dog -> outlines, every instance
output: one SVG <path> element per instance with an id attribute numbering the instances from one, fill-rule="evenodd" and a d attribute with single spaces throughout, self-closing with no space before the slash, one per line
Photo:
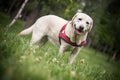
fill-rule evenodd
<path id="1" fill-rule="evenodd" d="M 71 54 L 69 59 L 69 63 L 72 64 L 82 47 L 83 46 L 86 44 L 86 39 L 88 34 L 91 30 L 93 25 L 93 21 L 91 17 L 84 13 L 78 11 L 73 17 L 70 21 L 64 19 L 60 17 L 53 15 L 48 15 L 41 17 L 30 27 L 20 32 L 19 35 L 27 35 L 31 33 L 32 33 L 32 38 L 30 42 L 30 45 L 36 45 L 43 46 L 48 40 L 55 45 L 59 47 L 59 54 L 62 55 L 63 55 L 65 51 L 71 51 Z"/>

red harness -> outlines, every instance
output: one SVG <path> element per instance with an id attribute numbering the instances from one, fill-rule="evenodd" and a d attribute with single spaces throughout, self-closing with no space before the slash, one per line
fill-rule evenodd
<path id="1" fill-rule="evenodd" d="M 78 47 L 84 46 L 87 42 L 86 40 L 82 41 L 78 46 L 74 41 L 73 43 L 67 35 L 66 36 L 65 29 L 66 27 L 69 22 L 65 24 L 62 28 L 59 33 L 59 42 L 61 46 L 61 39 L 68 43 L 69 44 L 73 46 Z"/>

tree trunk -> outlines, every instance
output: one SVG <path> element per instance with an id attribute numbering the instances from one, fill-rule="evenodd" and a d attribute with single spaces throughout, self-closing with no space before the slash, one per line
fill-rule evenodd
<path id="1" fill-rule="evenodd" d="M 99 43 L 96 47 L 95 51 L 95 55 L 96 55 L 100 47 L 100 45 Z"/>
<path id="2" fill-rule="evenodd" d="M 112 56 L 113 50 L 113 48 L 111 47 L 109 49 L 108 47 L 109 50 L 108 51 L 109 55 L 108 53 L 108 57 L 107 61 L 110 61 Z"/>
<path id="3" fill-rule="evenodd" d="M 105 45 L 102 52 L 105 53 L 106 53 L 106 52 L 108 48 L 108 47 L 109 46 Z"/>
<path id="4" fill-rule="evenodd" d="M 14 24 L 20 15 L 23 10 L 25 6 L 28 1 L 29 0 L 25 0 L 19 10 L 17 14 L 11 22 L 12 23 L 8 24 L 6 28 L 7 28 L 7 30 Z"/>
<path id="5" fill-rule="evenodd" d="M 24 24 L 23 29 L 30 27 L 36 20 L 38 18 L 41 8 L 40 10 L 41 7 L 39 6 L 41 6 L 39 2 L 35 5 L 37 5 L 35 9 L 33 10 L 29 16 L 27 16 L 25 26 Z"/>
<path id="6" fill-rule="evenodd" d="M 8 10 L 7 14 L 10 14 L 12 9 L 15 4 L 16 0 L 14 0 L 10 6 Z"/>
<path id="7" fill-rule="evenodd" d="M 117 51 L 116 51 L 113 53 L 112 60 L 115 60 L 117 55 Z"/>
<path id="8" fill-rule="evenodd" d="M 90 47 L 93 41 L 92 40 L 89 36 L 88 39 L 87 48 L 91 48 Z"/>

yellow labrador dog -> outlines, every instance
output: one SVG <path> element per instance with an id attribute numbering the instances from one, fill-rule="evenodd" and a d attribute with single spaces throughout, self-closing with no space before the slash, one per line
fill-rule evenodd
<path id="1" fill-rule="evenodd" d="M 36 45 L 36 44 L 40 46 L 44 45 L 48 40 L 53 43 L 53 44 L 58 46 L 60 47 L 59 50 L 59 54 L 62 55 L 64 54 L 64 52 L 69 50 L 71 51 L 71 55 L 69 61 L 70 64 L 74 63 L 73 62 L 80 50 L 83 45 L 86 44 L 86 40 L 88 33 L 91 29 L 93 25 L 93 21 L 91 17 L 90 17 L 86 14 L 85 13 L 77 12 L 74 16 L 71 21 L 68 21 L 64 19 L 54 15 L 50 15 L 44 16 L 40 18 L 30 27 L 20 32 L 19 35 L 27 35 L 31 33 L 32 33 L 32 38 L 30 44 L 31 45 Z"/>

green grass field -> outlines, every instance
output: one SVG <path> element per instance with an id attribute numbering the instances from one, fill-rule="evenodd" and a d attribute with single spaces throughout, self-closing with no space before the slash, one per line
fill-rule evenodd
<path id="1" fill-rule="evenodd" d="M 58 57 L 58 52 L 59 48 L 55 46 L 48 42 L 45 46 L 39 49 L 34 50 L 34 47 L 30 47 L 29 45 L 29 41 L 31 36 L 27 36 L 23 37 L 18 36 L 18 34 L 22 29 L 22 27 L 24 23 L 24 21 L 18 20 L 12 27 L 8 32 L 5 32 L 5 25 L 9 23 L 10 22 L 10 18 L 2 13 L 0 13 L 0 77 L 1 79 L 0 80 L 120 80 L 120 61 L 107 61 L 108 57 L 108 56 L 99 52 L 96 55 L 94 49 L 89 49 L 84 47 L 81 51 L 81 52 L 77 57 L 74 63 L 71 65 L 68 64 L 68 59 L 70 55 L 69 51 L 68 53 L 67 51 L 63 57 L 59 56 Z M 84 62 L 81 61 L 84 60 Z"/>

